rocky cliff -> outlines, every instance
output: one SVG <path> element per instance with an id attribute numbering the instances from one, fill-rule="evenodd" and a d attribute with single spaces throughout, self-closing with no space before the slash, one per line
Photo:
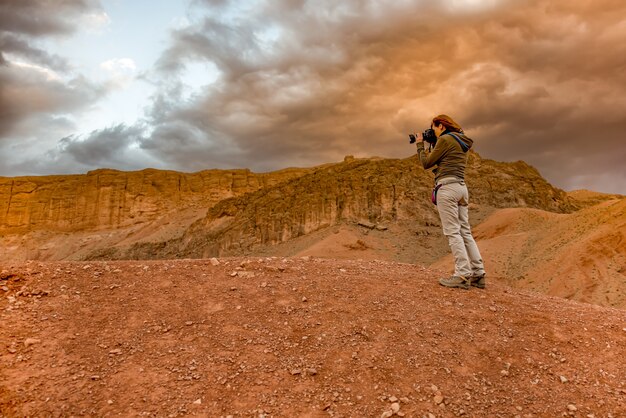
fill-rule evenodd
<path id="1" fill-rule="evenodd" d="M 152 221 L 166 213 L 192 207 L 202 207 L 207 208 L 224 199 L 237 196 L 271 186 L 311 171 L 311 169 L 288 169 L 268 174 L 256 174 L 246 170 L 208 170 L 191 174 L 150 169 L 134 172 L 125 172 L 107 169 L 101 169 L 82 175 L 0 178 L 0 233 L 21 233 L 36 230 L 68 231 L 72 232 L 93 229 L 113 229 L 144 222 Z"/>
<path id="2" fill-rule="evenodd" d="M 248 253 L 263 245 L 275 245 L 341 223 L 359 224 L 372 228 L 409 223 L 414 226 L 439 226 L 439 218 L 429 199 L 433 178 L 432 174 L 418 167 L 416 157 L 405 159 L 359 159 L 347 158 L 343 163 L 327 167 L 244 195 L 223 200 L 209 209 L 206 216 L 189 227 L 181 238 L 157 243 L 139 243 L 125 250 L 110 249 L 93 254 L 93 258 L 128 258 L 208 257 L 212 256 Z M 551 186 L 534 168 L 522 162 L 500 163 L 480 158 L 477 154 L 471 152 L 467 173 L 472 203 L 493 207 L 529 207 L 558 212 L 568 212 L 577 208 L 564 192 Z"/>

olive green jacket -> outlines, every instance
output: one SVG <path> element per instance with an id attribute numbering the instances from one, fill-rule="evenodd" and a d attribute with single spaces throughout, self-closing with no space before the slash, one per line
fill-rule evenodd
<path id="1" fill-rule="evenodd" d="M 424 169 L 428 169 L 436 165 L 438 167 L 432 171 L 435 173 L 435 183 L 439 179 L 444 177 L 453 176 L 464 180 L 465 169 L 468 155 L 463 149 L 457 140 L 451 134 L 445 133 L 438 138 L 435 148 L 428 154 L 424 148 L 424 142 L 417 142 L 417 150 L 419 159 Z M 467 145 L 467 149 L 471 148 L 473 144 L 473 140 L 462 133 L 453 132 L 454 134 Z"/>

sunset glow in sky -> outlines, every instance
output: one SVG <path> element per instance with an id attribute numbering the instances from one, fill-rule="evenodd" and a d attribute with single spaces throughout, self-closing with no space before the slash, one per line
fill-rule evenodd
<path id="1" fill-rule="evenodd" d="M 567 190 L 583 188 L 626 194 L 626 4 L 621 0 L 344 0 L 260 0 L 240 1 L 218 0 L 3 0 L 0 4 L 0 176 L 78 173 L 105 167 L 131 171 L 150 167 L 190 172 L 213 168 L 248 168 L 259 172 L 294 166 L 309 166 L 342 160 L 344 156 L 406 158 L 416 151 L 408 142 L 407 133 L 426 129 L 434 115 L 445 112 L 455 118 L 475 142 L 475 150 L 484 158 L 506 161 L 524 160 L 537 168 L 552 184 Z"/>

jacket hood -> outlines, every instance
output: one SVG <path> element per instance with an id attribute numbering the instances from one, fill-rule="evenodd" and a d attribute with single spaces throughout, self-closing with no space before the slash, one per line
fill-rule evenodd
<path id="1" fill-rule="evenodd" d="M 449 135 L 453 137 L 453 138 L 456 137 L 462 141 L 466 146 L 467 150 L 471 149 L 473 145 L 473 140 L 469 137 L 463 133 L 456 132 L 452 132 L 448 131 L 443 135 Z"/>

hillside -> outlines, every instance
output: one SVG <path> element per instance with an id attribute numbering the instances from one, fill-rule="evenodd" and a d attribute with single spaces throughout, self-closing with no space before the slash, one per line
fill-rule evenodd
<path id="1" fill-rule="evenodd" d="M 83 262 L 39 262 L 4 264 L 0 276 L 0 416 L 106 416 L 315 417 L 332 416 L 387 417 L 392 416 L 427 417 L 620 417 L 626 415 L 626 312 L 522 291 L 491 282 L 486 290 L 447 289 L 436 284 L 440 273 L 414 265 L 377 261 L 326 260 L 311 258 L 224 258 L 211 260 Z"/>
<path id="2" fill-rule="evenodd" d="M 261 253 L 271 246 L 338 225 L 371 225 L 370 229 L 394 227 L 417 234 L 424 232 L 425 237 L 440 226 L 435 207 L 428 201 L 433 180 L 432 174 L 417 167 L 417 160 L 413 157 L 402 160 L 380 159 L 351 159 L 251 193 L 223 200 L 209 208 L 205 217 L 195 222 L 177 239 L 134 243 L 129 246 L 116 246 L 93 252 L 87 259 L 154 259 L 186 257 L 193 258 Z M 472 191 L 472 198 L 477 206 L 486 208 L 517 207 L 530 207 L 560 212 L 573 211 L 578 207 L 564 192 L 551 186 L 536 170 L 522 162 L 512 163 L 499 163 L 481 158 L 472 152 L 468 164 L 468 185 Z M 426 247 L 433 246 L 426 241 Z"/>
<path id="3" fill-rule="evenodd" d="M 486 267 L 492 276 L 504 280 L 512 286 L 534 290 L 551 295 L 602 305 L 626 308 L 626 197 L 600 203 L 570 214 L 557 214 L 534 209 L 514 208 L 499 210 L 473 230 L 486 262 Z M 451 258 L 447 256 L 432 266 L 442 267 L 451 263 Z"/>
<path id="4" fill-rule="evenodd" d="M 361 160 L 346 156 L 345 162 L 301 169 L 294 168 L 256 175 L 248 170 L 209 170 L 192 174 L 148 169 L 137 172 L 121 172 L 113 170 L 96 170 L 85 175 L 0 178 L 0 260 L 65 260 L 193 257 L 264 252 L 270 246 L 339 224 L 372 223 L 386 222 L 405 231 L 410 224 L 413 233 L 429 232 L 430 228 L 438 226 L 438 216 L 428 201 L 433 175 L 418 168 L 415 157 L 399 160 L 374 158 Z M 468 170 L 474 201 L 485 207 L 531 207 L 560 212 L 570 212 L 578 207 L 574 200 L 545 181 L 535 169 L 522 162 L 498 163 L 471 153 Z"/>
<path id="5" fill-rule="evenodd" d="M 192 223 L 206 214 L 207 209 L 222 200 L 268 187 L 315 170 L 315 167 L 306 169 L 286 169 L 271 173 L 255 174 L 246 169 L 236 170 L 208 170 L 192 174 L 150 169 L 134 172 L 127 172 L 105 169 L 92 171 L 84 175 L 76 175 L 0 178 L 0 260 L 31 259 L 82 259 L 95 248 L 106 248 L 114 245 L 145 240 L 165 240 L 179 236 Z"/>

